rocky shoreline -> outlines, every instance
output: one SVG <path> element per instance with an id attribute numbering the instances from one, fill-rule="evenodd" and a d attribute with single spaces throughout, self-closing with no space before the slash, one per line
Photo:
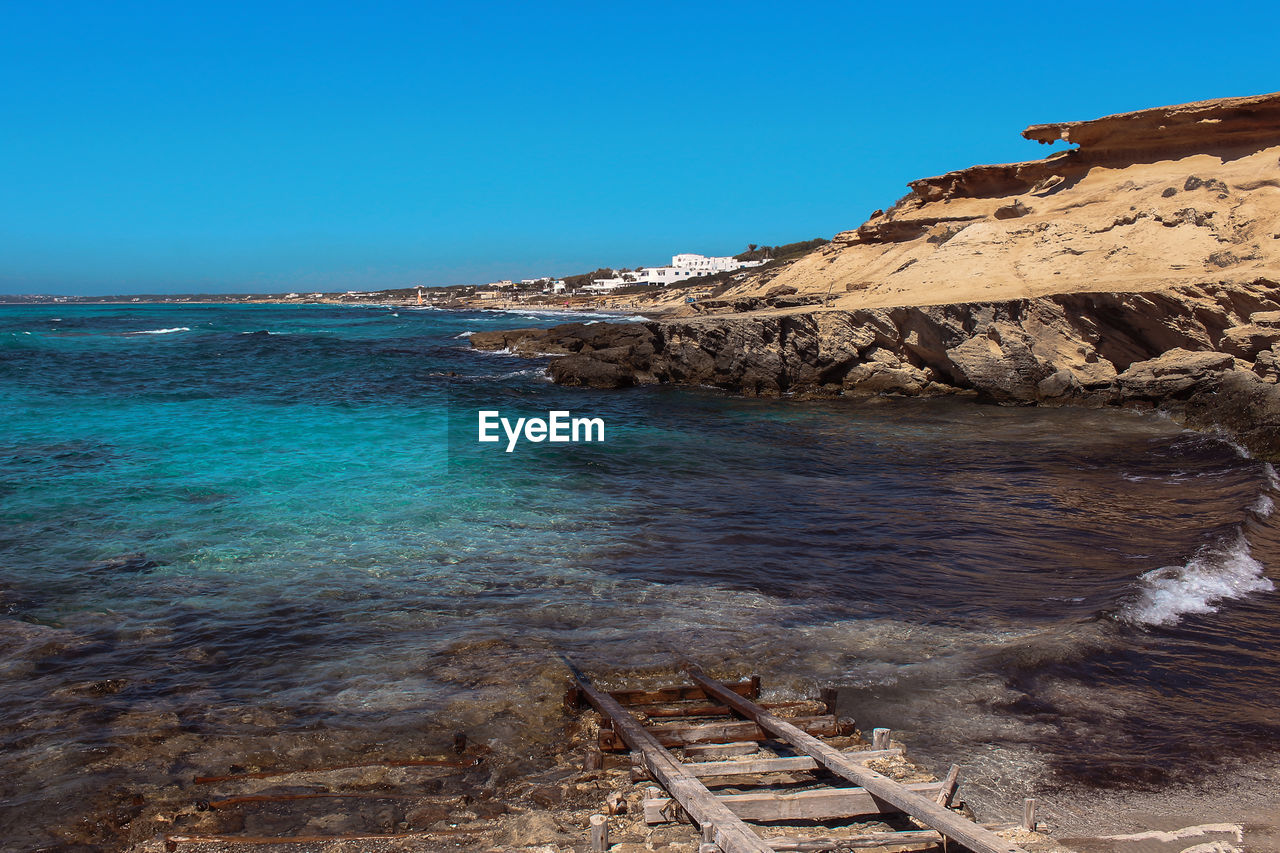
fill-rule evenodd
<path id="1" fill-rule="evenodd" d="M 883 309 L 830 310 L 625 323 L 565 324 L 549 328 L 477 333 L 470 338 L 473 347 L 531 356 L 553 356 L 548 373 L 558 384 L 607 388 L 659 383 L 711 386 L 750 396 L 828 397 L 882 395 L 923 396 L 966 395 L 999 404 L 1160 407 L 1198 428 L 1222 428 L 1256 455 L 1280 459 L 1280 389 L 1276 385 L 1280 355 L 1280 284 L 1261 278 L 1251 284 L 1182 286 L 1166 292 L 1060 294 L 1041 298 Z"/>
<path id="2" fill-rule="evenodd" d="M 550 376 L 560 384 L 610 388 L 656 383 L 708 385 L 751 396 L 826 397 L 880 395 L 926 396 L 966 395 L 997 404 L 1159 407 L 1195 428 L 1222 430 L 1259 457 L 1280 458 L 1280 299 L 1280 93 L 1152 109 L 1086 121 L 1031 126 L 1022 135 L 1043 144 L 1063 141 L 1080 146 L 1037 161 L 974 167 L 908 183 L 911 191 L 894 205 L 790 264 L 721 289 L 710 298 L 675 302 L 664 320 L 634 324 L 576 324 L 473 335 L 473 347 L 552 357 Z"/>

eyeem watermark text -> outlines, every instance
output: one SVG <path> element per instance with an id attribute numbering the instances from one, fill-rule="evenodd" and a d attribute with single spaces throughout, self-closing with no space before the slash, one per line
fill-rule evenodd
<path id="1" fill-rule="evenodd" d="M 548 442 L 555 443 L 585 443 L 605 441 L 605 424 L 602 418 L 573 417 L 571 411 L 549 411 L 547 419 L 536 417 L 518 417 L 514 423 L 496 410 L 479 410 L 478 415 L 478 441 L 482 443 L 496 443 L 504 440 L 500 433 L 505 434 L 506 444 L 505 452 L 511 453 L 521 439 L 534 443 Z"/>

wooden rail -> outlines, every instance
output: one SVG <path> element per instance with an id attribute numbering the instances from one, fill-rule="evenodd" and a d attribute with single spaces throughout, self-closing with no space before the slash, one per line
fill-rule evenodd
<path id="1" fill-rule="evenodd" d="M 703 689 L 707 695 L 727 705 L 768 732 L 809 756 L 835 774 L 860 786 L 871 796 L 888 803 L 976 853 L 1026 853 L 1023 849 L 940 805 L 933 799 L 862 765 L 845 754 L 776 716 L 753 702 L 729 690 L 694 666 L 688 666 L 687 671 L 691 679 Z"/>
<path id="2" fill-rule="evenodd" d="M 576 668 L 571 668 L 581 694 L 598 711 L 612 721 L 615 730 L 631 749 L 641 754 L 649 773 L 660 782 L 685 811 L 702 827 L 711 827 L 712 841 L 725 853 L 773 853 L 772 849 L 696 778 L 684 771 L 680 765 L 654 737 L 613 697 L 594 688 Z M 741 698 L 730 690 L 719 688 L 725 693 Z"/>
<path id="3" fill-rule="evenodd" d="M 690 744 L 759 741 L 767 740 L 772 735 L 752 721 L 729 720 L 725 721 L 660 726 L 647 729 L 663 747 L 676 747 Z M 849 729 L 842 728 L 834 714 L 817 716 L 792 718 L 795 724 L 809 734 L 821 736 L 835 736 L 849 733 Z M 626 749 L 626 742 L 617 732 L 602 728 L 599 737 L 599 748 L 608 751 L 618 751 Z"/>

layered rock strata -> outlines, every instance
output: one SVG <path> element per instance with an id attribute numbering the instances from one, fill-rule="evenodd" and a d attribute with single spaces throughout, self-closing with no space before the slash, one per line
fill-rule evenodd
<path id="1" fill-rule="evenodd" d="M 558 383 L 603 387 L 662 382 L 711 385 L 750 395 L 966 394 L 1009 404 L 1163 405 L 1198 425 L 1223 425 L 1250 447 L 1272 457 L 1280 452 L 1280 185 L 1280 93 L 1144 110 L 1087 121 L 1032 126 L 1023 136 L 1044 143 L 1063 141 L 1080 147 L 1033 162 L 979 166 L 911 182 L 909 195 L 801 259 L 744 279 L 658 323 L 569 326 L 473 336 L 476 347 L 557 355 L 549 370 Z"/>
<path id="2" fill-rule="evenodd" d="M 1071 293 L 1039 298 L 930 306 L 628 323 L 567 324 L 550 328 L 479 333 L 471 337 L 472 346 L 530 356 L 551 355 L 550 374 L 560 384 L 608 388 L 658 382 L 715 386 L 748 395 L 819 397 L 888 394 L 919 396 L 965 394 L 996 403 L 1166 406 L 1201 424 L 1222 421 L 1252 449 L 1272 456 L 1280 449 L 1280 286 L 1267 279 L 1244 285 L 1183 286 L 1166 293 Z"/>

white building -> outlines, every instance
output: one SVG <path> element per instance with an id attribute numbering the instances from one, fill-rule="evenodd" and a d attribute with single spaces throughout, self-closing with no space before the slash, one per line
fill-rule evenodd
<path id="1" fill-rule="evenodd" d="M 710 257 L 689 253 L 674 255 L 670 266 L 640 269 L 615 278 L 594 280 L 584 288 L 588 290 L 607 291 L 634 284 L 669 286 L 692 278 L 761 265 L 764 261 L 741 261 L 731 257 Z"/>

